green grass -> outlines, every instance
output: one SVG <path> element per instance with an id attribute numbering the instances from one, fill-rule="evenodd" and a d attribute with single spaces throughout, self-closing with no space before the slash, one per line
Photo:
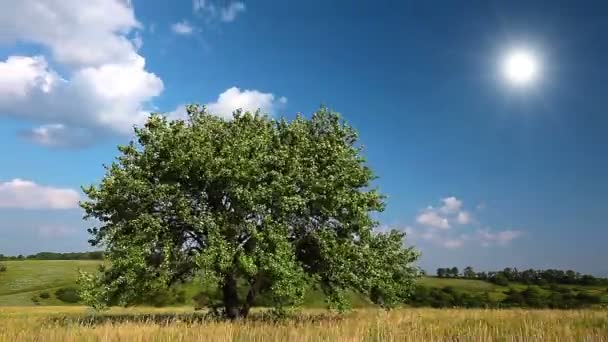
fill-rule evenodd
<path id="1" fill-rule="evenodd" d="M 421 285 L 432 287 L 446 287 L 450 286 L 455 288 L 459 290 L 475 292 L 480 291 L 489 291 L 502 290 L 506 288 L 496 285 L 492 283 L 480 280 L 462 279 L 439 278 L 435 277 L 423 277 L 417 282 Z"/>
<path id="2" fill-rule="evenodd" d="M 452 287 L 460 292 L 465 292 L 473 294 L 479 294 L 484 292 L 488 293 L 490 298 L 494 301 L 500 301 L 506 297 L 506 293 L 511 288 L 521 291 L 526 289 L 529 285 L 518 283 L 511 283 L 507 286 L 500 286 L 486 281 L 471 279 L 440 278 L 427 276 L 419 279 L 418 284 L 430 287 L 438 287 L 443 288 L 448 287 Z M 584 292 L 590 294 L 602 296 L 602 303 L 608 304 L 608 289 L 604 286 L 563 285 L 557 286 L 572 289 L 575 293 L 580 292 Z M 546 289 L 539 287 L 540 293 L 548 293 Z"/>
<path id="3" fill-rule="evenodd" d="M 62 303 L 54 298 L 54 292 L 61 287 L 75 286 L 78 276 L 78 270 L 91 271 L 95 271 L 100 263 L 99 261 L 55 260 L 51 261 L 45 260 L 27 260 L 23 261 L 3 261 L 2 263 L 7 266 L 7 271 L 0 273 L 0 305 L 34 305 L 30 298 L 44 291 L 51 293 L 51 298 L 44 300 L 39 300 L 42 305 L 56 305 Z"/>
<path id="4" fill-rule="evenodd" d="M 95 271 L 101 262 L 97 261 L 61 260 L 54 261 L 44 260 L 24 260 L 22 261 L 7 261 L 1 262 L 7 266 L 7 271 L 0 273 L 0 306 L 31 306 L 36 304 L 30 299 L 34 296 L 39 297 L 41 292 L 47 292 L 52 296 L 48 299 L 39 299 L 40 305 L 66 305 L 54 297 L 55 290 L 63 287 L 76 286 L 78 270 Z M 526 289 L 526 285 L 513 283 L 508 286 L 501 286 L 488 282 L 479 280 L 457 279 L 430 277 L 424 277 L 418 280 L 419 284 L 430 287 L 452 287 L 458 291 L 476 294 L 487 292 L 492 300 L 499 301 L 506 297 L 505 293 L 511 286 L 519 290 Z M 324 295 L 318 290 L 312 290 L 307 293 L 304 303 L 306 307 L 315 308 L 325 307 Z M 200 279 L 192 283 L 181 285 L 181 289 L 185 291 L 187 300 L 187 306 L 191 304 L 190 299 L 205 287 Z M 563 286 L 597 295 L 603 295 L 603 303 L 608 303 L 608 293 L 606 287 L 591 287 L 564 285 Z M 352 293 L 347 294 L 354 307 L 362 308 L 371 306 L 370 302 L 362 296 Z"/>

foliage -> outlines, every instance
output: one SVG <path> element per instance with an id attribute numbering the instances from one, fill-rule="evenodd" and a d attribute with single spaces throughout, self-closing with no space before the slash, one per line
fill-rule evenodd
<path id="1" fill-rule="evenodd" d="M 6 265 L 0 263 L 0 272 L 6 272 L 7 270 L 7 269 Z"/>
<path id="2" fill-rule="evenodd" d="M 48 292 L 44 291 L 39 294 L 39 297 L 42 299 L 49 299 L 51 296 Z"/>
<path id="3" fill-rule="evenodd" d="M 608 285 L 608 278 L 593 277 L 593 275 L 583 274 L 570 270 L 565 271 L 552 269 L 540 270 L 529 269 L 522 271 L 518 271 L 517 268 L 506 268 L 501 271 L 483 272 L 475 272 L 470 265 L 464 269 L 463 274 L 459 276 L 457 272 L 453 272 L 458 268 L 437 268 L 437 277 L 444 278 L 452 278 L 459 277 L 467 279 L 477 279 L 490 281 L 500 285 L 505 285 L 509 282 L 516 282 L 531 285 L 564 284 L 593 286 L 604 285 Z"/>
<path id="4" fill-rule="evenodd" d="M 143 297 L 141 302 L 137 304 L 152 305 L 158 307 L 162 307 L 170 305 L 182 305 L 186 304 L 186 296 L 185 291 L 172 288 L 169 289 L 160 289 L 154 292 L 150 293 Z"/>
<path id="5" fill-rule="evenodd" d="M 492 279 L 495 284 L 502 286 L 506 286 L 509 284 L 509 280 L 508 279 L 504 274 L 500 273 L 496 276 L 496 277 Z"/>
<path id="6" fill-rule="evenodd" d="M 88 217 L 101 225 L 90 229 L 92 246 L 104 246 L 111 267 L 103 268 L 101 276 L 83 275 L 83 296 L 87 303 L 99 308 L 106 304 L 126 304 L 137 302 L 142 295 L 159 290 L 198 275 L 215 282 L 221 291 L 224 314 L 230 318 L 245 316 L 259 295 L 266 294 L 273 307 L 280 310 L 300 303 L 307 288 L 314 284 L 327 294 L 330 304 L 342 308 L 347 307 L 343 291 L 350 289 L 366 294 L 378 304 L 389 307 L 406 300 L 411 291 L 417 270 L 412 264 L 419 255 L 412 249 L 403 247 L 404 232 L 377 233 L 370 213 L 383 210 L 382 196 L 369 185 L 374 176 L 361 155 L 355 130 L 341 122 L 337 114 L 322 107 L 308 120 L 300 115 L 292 121 L 274 120 L 259 114 L 235 112 L 233 120 L 227 121 L 206 113 L 204 107 L 188 106 L 189 120 L 170 120 L 153 114 L 144 127 L 135 129 L 137 141 L 118 148 L 121 154 L 107 169 L 101 184 L 84 188 L 89 200 L 81 204 Z M 245 296 L 239 296 L 237 284 L 243 280 L 249 288 Z"/>
<path id="7" fill-rule="evenodd" d="M 546 288 L 541 288 L 537 286 L 529 286 L 521 290 L 514 288 L 510 288 L 506 293 L 504 300 L 493 300 L 487 291 L 474 293 L 451 287 L 430 287 L 417 285 L 413 295 L 410 300 L 410 304 L 417 307 L 426 307 L 443 308 L 456 307 L 471 308 L 514 307 L 537 308 L 570 309 L 576 309 L 589 307 L 596 304 L 599 304 L 601 300 L 600 296 L 584 291 L 575 292 L 569 288 L 556 286 L 550 286 Z"/>
<path id="8" fill-rule="evenodd" d="M 79 295 L 78 289 L 73 287 L 65 287 L 67 288 L 62 288 L 58 289 L 55 293 L 56 298 L 66 303 L 78 303 L 81 299 Z"/>
<path id="9" fill-rule="evenodd" d="M 451 268 L 438 268 L 436 273 L 438 277 L 443 278 L 455 278 L 459 277 L 459 272 L 457 267 L 453 267 Z"/>

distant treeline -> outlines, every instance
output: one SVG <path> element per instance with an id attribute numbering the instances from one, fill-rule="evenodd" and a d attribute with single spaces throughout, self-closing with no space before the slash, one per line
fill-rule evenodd
<path id="1" fill-rule="evenodd" d="M 439 308 L 454 307 L 477 308 L 509 308 L 513 307 L 536 308 L 569 309 L 584 308 L 601 304 L 603 295 L 608 294 L 608 290 L 604 291 L 596 290 L 596 294 L 586 289 L 574 288 L 553 284 L 546 286 L 531 285 L 523 289 L 510 288 L 505 294 L 503 298 L 496 298 L 496 295 L 488 292 L 475 293 L 449 286 L 443 288 L 422 286 L 418 285 L 410 300 L 410 304 L 416 307 L 432 307 Z"/>
<path id="2" fill-rule="evenodd" d="M 64 253 L 46 252 L 42 252 L 26 256 L 22 255 L 14 256 L 6 256 L 0 253 L 0 261 L 13 260 L 103 260 L 103 251 L 93 251 L 91 252 L 76 252 Z"/>
<path id="3" fill-rule="evenodd" d="M 502 271 L 480 272 L 475 272 L 473 268 L 469 266 L 460 273 L 457 267 L 447 268 L 438 268 L 436 275 L 440 278 L 451 278 L 474 279 L 489 281 L 499 285 L 506 286 L 510 282 L 515 282 L 530 285 L 564 284 L 573 285 L 608 285 L 608 278 L 602 278 L 569 270 L 566 271 L 553 269 L 541 270 L 527 269 L 529 270 L 520 271 L 515 268 L 506 268 Z"/>

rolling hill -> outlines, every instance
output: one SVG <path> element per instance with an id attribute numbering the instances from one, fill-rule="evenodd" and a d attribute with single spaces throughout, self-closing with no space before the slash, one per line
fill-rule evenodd
<path id="1" fill-rule="evenodd" d="M 62 287 L 76 286 L 76 282 L 78 277 L 78 270 L 91 271 L 95 271 L 100 263 L 99 261 L 61 260 L 25 260 L 21 261 L 5 261 L 1 262 L 8 268 L 5 272 L 0 273 L 0 305 L 35 305 L 31 300 L 32 296 L 37 295 L 42 292 L 47 292 L 51 293 Z M 45 300 L 41 299 L 41 305 L 61 305 L 66 303 L 64 303 L 51 296 L 51 298 Z"/>
<path id="2" fill-rule="evenodd" d="M 7 272 L 0 272 L 0 306 L 8 306 L 37 305 L 31 300 L 34 296 L 38 298 L 39 305 L 68 305 L 57 299 L 54 294 L 59 288 L 77 287 L 78 270 L 94 272 L 102 261 L 90 260 L 21 260 L 19 261 L 3 261 L 2 263 L 7 266 Z M 418 284 L 430 288 L 442 288 L 451 287 L 458 291 L 473 294 L 487 293 L 494 300 L 503 300 L 509 288 L 525 289 L 527 285 L 512 283 L 507 286 L 499 286 L 490 282 L 479 280 L 428 277 L 424 277 L 418 280 Z M 309 291 L 305 299 L 305 305 L 309 307 L 321 307 L 325 306 L 323 294 L 318 291 Z M 193 296 L 204 289 L 202 282 L 195 282 L 180 286 L 188 303 Z M 587 292 L 593 294 L 603 295 L 603 302 L 608 303 L 608 290 L 602 287 L 575 286 Z M 349 296 L 354 307 L 363 307 L 372 305 L 366 299 L 351 292 Z M 43 292 L 50 293 L 50 298 L 45 299 L 38 297 Z M 565 287 L 575 287 L 572 285 L 559 285 Z"/>

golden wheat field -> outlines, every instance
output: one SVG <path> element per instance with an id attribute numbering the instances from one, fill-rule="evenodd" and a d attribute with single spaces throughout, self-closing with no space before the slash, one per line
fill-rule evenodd
<path id="1" fill-rule="evenodd" d="M 398 309 L 389 312 L 372 309 L 354 311 L 341 316 L 323 311 L 306 310 L 287 320 L 272 322 L 259 316 L 241 322 L 221 322 L 208 320 L 186 308 L 170 309 L 115 309 L 96 315 L 82 307 L 0 307 L 0 341 L 525 341 L 608 341 L 608 311 L 593 310 L 573 311 L 537 310 Z"/>

